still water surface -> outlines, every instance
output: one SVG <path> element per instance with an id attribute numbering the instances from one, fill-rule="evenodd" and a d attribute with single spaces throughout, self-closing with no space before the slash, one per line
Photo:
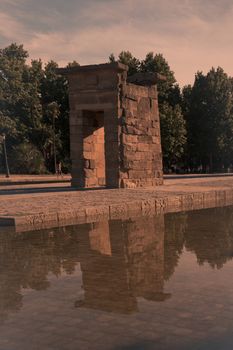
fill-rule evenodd
<path id="1" fill-rule="evenodd" d="M 233 207 L 223 208 L 165 215 L 148 218 L 142 217 L 121 221 L 111 221 L 22 233 L 0 232 L 0 350 L 59 350 L 146 349 L 210 349 L 229 350 L 233 348 Z"/>

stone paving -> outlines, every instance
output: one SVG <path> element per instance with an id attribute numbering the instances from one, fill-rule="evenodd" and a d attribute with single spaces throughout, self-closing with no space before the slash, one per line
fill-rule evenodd
<path id="1" fill-rule="evenodd" d="M 122 189 L 104 189 L 82 190 L 73 189 L 67 184 L 56 186 L 56 184 L 52 184 L 48 187 L 35 186 L 30 187 L 23 185 L 8 191 L 0 190 L 0 226 L 16 226 L 23 230 L 42 228 L 52 226 L 63 225 L 67 223 L 76 223 L 96 221 L 103 218 L 111 219 L 124 218 L 132 214 L 145 215 L 152 215 L 156 212 L 170 212 L 228 205 L 233 204 L 233 176 L 228 177 L 198 178 L 183 178 L 169 179 L 165 180 L 164 185 L 152 188 Z"/>

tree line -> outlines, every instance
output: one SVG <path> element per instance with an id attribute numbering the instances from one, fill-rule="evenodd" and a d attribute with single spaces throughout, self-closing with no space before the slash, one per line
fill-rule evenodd
<path id="1" fill-rule="evenodd" d="M 156 72 L 167 78 L 158 82 L 159 103 L 164 170 L 182 172 L 206 172 L 225 171 L 233 166 L 232 152 L 233 148 L 233 78 L 228 76 L 221 67 L 213 68 L 206 74 L 198 71 L 195 76 L 194 84 L 180 88 L 168 63 L 162 54 L 156 54 L 149 52 L 143 60 L 139 60 L 128 51 L 122 51 L 116 58 L 112 53 L 109 57 L 109 62 L 119 61 L 129 66 L 129 75 L 139 72 Z M 54 60 L 43 64 L 40 59 L 27 62 L 29 55 L 23 46 L 14 43 L 0 50 L 0 135 L 5 134 L 10 168 L 13 173 L 44 173 L 54 172 L 54 151 L 56 152 L 57 160 L 62 162 L 63 170 L 68 172 L 70 168 L 69 149 L 69 118 L 68 85 L 67 80 L 56 72 L 58 65 Z M 69 62 L 68 67 L 78 65 L 77 61 Z M 0 156 L 3 161 L 2 146 L 0 148 Z M 3 172 L 3 162 L 1 162 L 0 171 Z"/>

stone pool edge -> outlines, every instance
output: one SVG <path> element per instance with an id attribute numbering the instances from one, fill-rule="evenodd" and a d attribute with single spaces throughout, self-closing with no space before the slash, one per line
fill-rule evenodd
<path id="1" fill-rule="evenodd" d="M 182 194 L 171 194 L 156 198 L 149 198 L 145 200 L 133 200 L 120 203 L 82 207 L 82 209 L 67 210 L 52 212 L 41 212 L 37 214 L 20 215 L 16 216 L 0 217 L 0 228 L 13 227 L 18 232 L 64 226 L 75 224 L 80 224 L 100 221 L 104 220 L 125 219 L 140 215 L 145 216 L 149 216 L 162 213 L 167 213 L 187 211 L 209 208 L 216 207 L 227 206 L 233 204 L 233 189 L 226 189 L 222 190 L 213 190 L 202 192 L 197 191 L 197 192 Z"/>

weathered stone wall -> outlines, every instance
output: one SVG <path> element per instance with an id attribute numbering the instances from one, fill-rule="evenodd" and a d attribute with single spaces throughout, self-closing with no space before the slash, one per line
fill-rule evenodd
<path id="1" fill-rule="evenodd" d="M 120 184 L 121 187 L 142 187 L 159 185 L 163 183 L 162 162 L 162 157 L 160 135 L 160 129 L 158 103 L 157 90 L 156 86 L 148 87 L 139 86 L 130 84 L 123 85 L 121 101 L 122 110 L 121 137 L 121 153 Z"/>
<path id="2" fill-rule="evenodd" d="M 162 162 L 157 94 L 156 86 L 146 87 L 127 83 L 127 66 L 117 63 L 100 65 L 77 67 L 60 71 L 68 76 L 69 84 L 70 116 L 70 133 L 72 169 L 72 186 L 81 187 L 88 187 L 103 186 L 120 188 L 133 187 L 144 187 L 162 184 Z"/>

